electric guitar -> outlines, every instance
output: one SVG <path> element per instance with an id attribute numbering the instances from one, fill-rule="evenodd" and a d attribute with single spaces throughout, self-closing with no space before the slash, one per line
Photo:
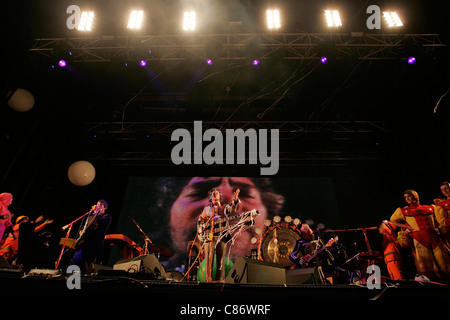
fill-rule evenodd
<path id="1" fill-rule="evenodd" d="M 332 238 L 321 248 L 311 255 L 308 254 L 301 258 L 300 259 L 298 263 L 298 265 L 302 268 L 307 266 L 309 262 L 313 260 L 315 258 L 324 250 L 332 245 L 339 240 L 337 235 L 336 237 Z"/>

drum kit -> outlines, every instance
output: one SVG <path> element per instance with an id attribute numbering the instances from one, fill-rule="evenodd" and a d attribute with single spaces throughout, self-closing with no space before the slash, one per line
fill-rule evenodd
<path id="1" fill-rule="evenodd" d="M 279 217 L 275 217 L 271 220 L 266 221 L 267 230 L 261 236 L 259 241 L 257 259 L 268 262 L 281 264 L 287 269 L 292 269 L 297 267 L 290 258 L 290 255 L 293 251 L 297 241 L 301 238 L 301 223 L 299 219 L 293 219 L 288 216 L 283 220 Z M 381 254 L 376 251 L 372 251 L 367 234 L 368 230 L 378 230 L 377 226 L 367 228 L 343 229 L 339 230 L 323 230 L 314 232 L 324 240 L 330 238 L 330 241 L 337 234 L 341 234 L 345 235 L 350 233 L 362 233 L 367 251 L 359 252 L 349 258 L 344 243 L 337 242 L 335 245 L 328 248 L 334 258 L 333 264 L 336 274 L 339 273 L 339 283 L 353 283 L 364 278 L 366 269 L 370 265 L 382 260 Z M 299 257 L 302 258 L 301 252 Z"/>

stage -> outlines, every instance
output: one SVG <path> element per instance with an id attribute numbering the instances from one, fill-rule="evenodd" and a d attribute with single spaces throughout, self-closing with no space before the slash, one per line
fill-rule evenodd
<path id="1" fill-rule="evenodd" d="M 78 288 L 69 289 L 68 284 L 70 280 L 69 276 L 58 271 L 50 270 L 35 270 L 25 275 L 21 270 L 0 269 L 0 282 L 3 291 L 17 294 L 21 299 L 38 300 L 63 300 L 67 301 L 96 299 L 97 300 L 146 301 L 164 304 L 170 303 L 169 313 L 180 314 L 181 308 L 196 305 L 215 305 L 217 310 L 222 305 L 222 312 L 227 305 L 270 305 L 272 312 L 285 312 L 284 308 L 297 303 L 325 301 L 365 303 L 371 301 L 385 302 L 403 300 L 447 300 L 450 295 L 450 286 L 432 283 L 413 281 L 398 281 L 382 283 L 380 289 L 369 289 L 363 284 L 307 284 L 291 285 L 235 283 L 213 283 L 159 279 L 151 274 L 136 274 L 109 270 L 90 275 L 81 275 Z"/>

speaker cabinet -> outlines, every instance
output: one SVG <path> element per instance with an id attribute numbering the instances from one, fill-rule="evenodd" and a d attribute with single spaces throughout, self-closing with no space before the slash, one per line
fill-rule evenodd
<path id="1" fill-rule="evenodd" d="M 323 274 L 322 270 L 320 266 L 317 267 L 298 269 L 286 270 L 286 284 L 293 284 L 291 285 L 300 284 L 325 284 L 325 278 Z"/>
<path id="2" fill-rule="evenodd" d="M 154 254 L 149 254 L 147 255 L 143 255 L 130 259 L 126 259 L 117 261 L 113 266 L 113 270 L 122 270 L 131 273 L 151 273 L 160 277 L 167 278 L 167 274 L 164 268 Z"/>
<path id="3" fill-rule="evenodd" d="M 225 280 L 226 283 L 240 283 L 263 284 L 286 284 L 285 268 L 281 265 L 258 260 L 240 257 L 238 258 L 229 272 Z"/>

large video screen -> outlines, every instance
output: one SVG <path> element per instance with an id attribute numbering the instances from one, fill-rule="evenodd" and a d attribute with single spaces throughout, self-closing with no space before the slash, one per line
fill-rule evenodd
<path id="1" fill-rule="evenodd" d="M 332 178 L 327 177 L 287 178 L 231 177 L 135 177 L 129 178 L 122 209 L 115 228 L 116 233 L 124 234 L 141 246 L 145 245 L 145 236 L 158 248 L 168 249 L 173 253 L 169 256 L 159 255 L 160 262 L 164 264 L 167 269 L 185 271 L 188 254 L 188 244 L 196 239 L 197 221 L 204 208 L 210 204 L 208 194 L 211 189 L 218 188 L 223 194 L 222 204 L 231 203 L 234 193 L 238 188 L 240 201 L 236 214 L 256 209 L 259 214 L 255 217 L 253 226 L 247 226 L 237 232 L 229 243 L 227 257 L 232 261 L 239 257 L 249 257 L 253 249 L 259 253 L 261 238 L 270 228 L 267 222 L 278 216 L 283 221 L 286 216 L 299 219 L 303 223 L 308 223 L 314 228 L 341 228 Z M 109 259 L 117 259 L 116 255 Z"/>

